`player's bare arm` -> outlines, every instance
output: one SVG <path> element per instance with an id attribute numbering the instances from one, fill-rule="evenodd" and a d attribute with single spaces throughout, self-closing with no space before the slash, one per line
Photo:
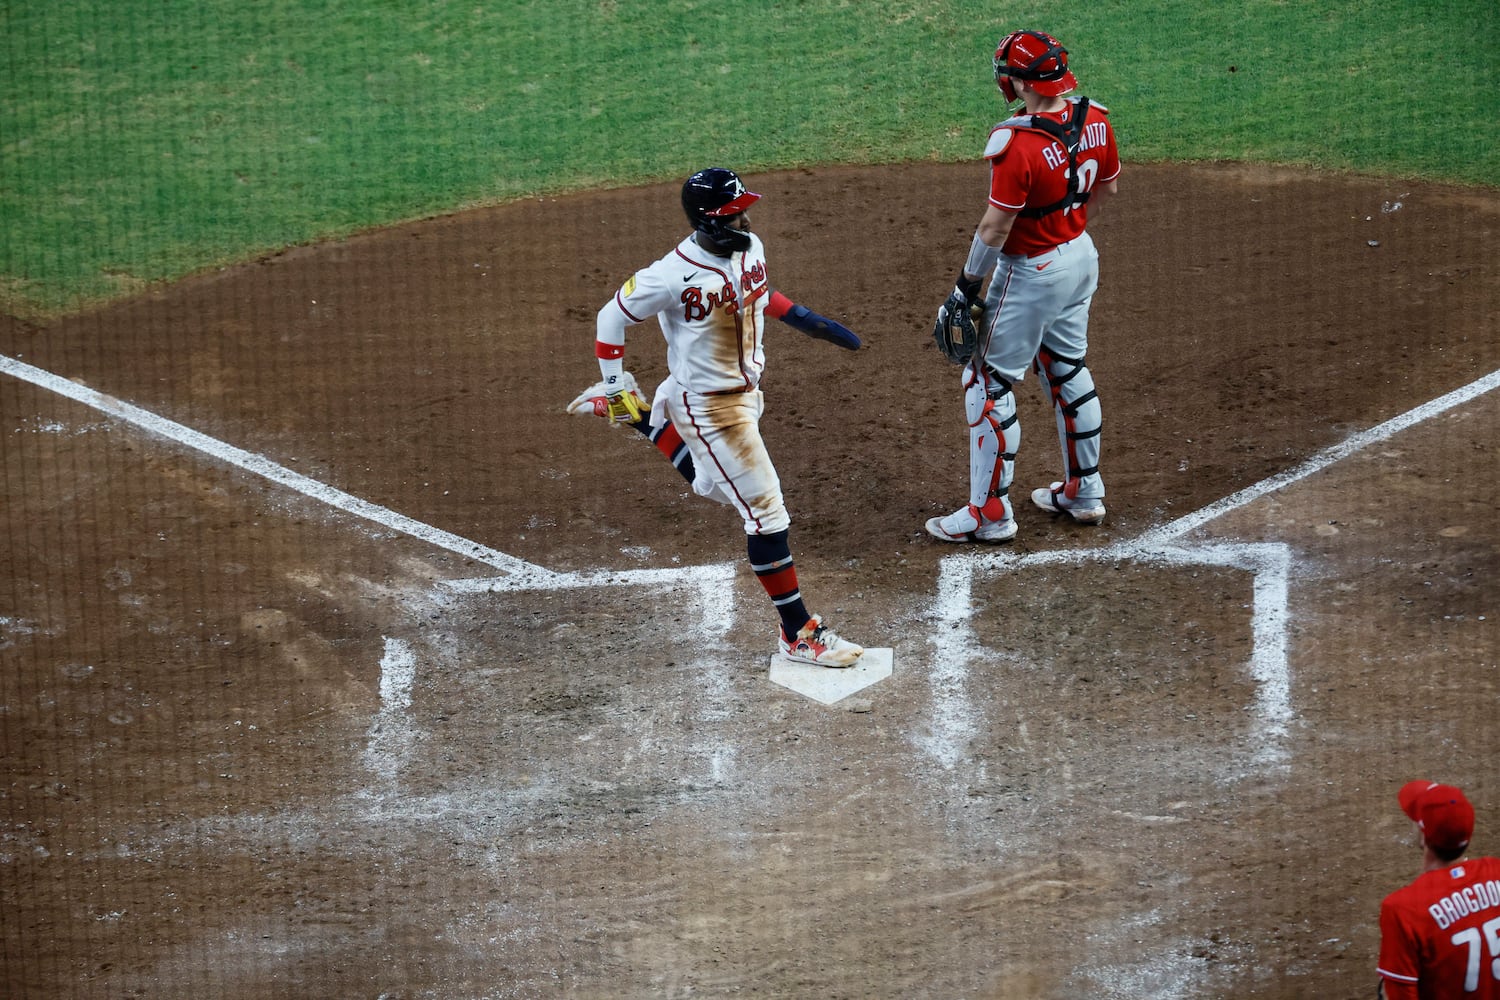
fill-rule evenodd
<path id="1" fill-rule="evenodd" d="M 998 248 L 1003 246 L 1009 236 L 1016 217 L 1016 213 L 1003 210 L 993 206 L 988 206 L 978 226 L 978 235 L 985 244 Z"/>
<path id="2" fill-rule="evenodd" d="M 1118 180 L 1111 180 L 1106 183 L 1099 184 L 1092 191 L 1090 203 L 1091 213 L 1097 213 L 1102 203 L 1114 197 L 1118 190 Z"/>
<path id="3" fill-rule="evenodd" d="M 1030 493 L 1035 506 L 1080 524 L 1098 524 L 1105 516 L 1103 480 L 1099 470 L 1100 404 L 1086 359 L 1088 351 L 1088 308 L 1098 281 L 1098 254 L 1086 231 L 1089 201 L 1095 193 L 1112 194 L 1120 163 L 1106 108 L 1084 96 L 1067 97 L 1077 86 L 1065 47 L 1052 35 L 1027 29 L 1003 37 L 992 58 L 993 78 L 1010 116 L 990 130 L 982 156 L 991 165 L 987 202 L 954 287 L 939 309 L 932 335 L 942 355 L 960 366 L 970 454 L 968 503 L 948 516 L 929 518 L 924 528 L 941 542 L 1009 542 L 1018 532 L 1009 495 L 1022 433 L 1013 389 L 1033 369 L 1046 380 L 1056 415 L 1064 477 Z M 1025 112 L 1009 113 L 1018 100 Z"/>

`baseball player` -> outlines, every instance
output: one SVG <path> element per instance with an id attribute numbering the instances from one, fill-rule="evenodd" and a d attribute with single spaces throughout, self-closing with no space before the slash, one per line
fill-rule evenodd
<path id="1" fill-rule="evenodd" d="M 826 667 L 851 667 L 865 650 L 842 638 L 805 607 L 788 542 L 790 522 L 779 480 L 758 428 L 765 406 L 759 383 L 765 363 L 765 322 L 768 315 L 812 336 L 851 350 L 859 349 L 862 341 L 846 327 L 793 302 L 770 285 L 762 242 L 751 230 L 747 211 L 761 196 L 746 189 L 734 171 L 715 166 L 695 173 L 684 183 L 681 202 L 694 231 L 663 257 L 632 275 L 597 315 L 596 354 L 603 380 L 570 403 L 571 412 L 595 413 L 649 435 L 670 459 L 680 443 L 686 454 L 673 463 L 698 494 L 733 506 L 743 521 L 750 565 L 780 615 L 779 650 L 785 657 Z M 655 316 L 666 341 L 669 373 L 647 405 L 623 364 L 625 330 Z"/>
<path id="2" fill-rule="evenodd" d="M 995 80 L 1008 106 L 1021 99 L 1025 111 L 993 127 L 983 155 L 991 165 L 988 203 L 952 293 L 940 308 L 934 334 L 952 360 L 962 363 L 965 412 L 970 431 L 970 492 L 968 505 L 925 523 L 928 533 L 948 542 L 1004 542 L 1017 534 L 1009 492 L 1021 436 L 1013 389 L 1031 367 L 1049 386 L 1065 468 L 1065 478 L 1031 494 L 1035 505 L 1083 524 L 1096 524 L 1105 516 L 1105 487 L 1099 472 L 1101 409 L 1086 360 L 1088 315 L 1098 278 L 1098 254 L 1086 230 L 1090 208 L 1116 192 L 1120 163 L 1107 109 L 1085 97 L 1063 97 L 1077 87 L 1066 50 L 1054 37 L 1038 31 L 1016 31 L 1002 39 L 993 57 Z M 964 326 L 973 350 L 948 351 L 955 327 Z M 981 305 L 980 288 L 987 277 L 990 285 Z"/>
<path id="3" fill-rule="evenodd" d="M 1404 813 L 1416 824 L 1423 853 L 1422 873 L 1412 883 L 1384 898 L 1380 911 L 1381 938 L 1379 960 L 1380 994 L 1390 1000 L 1432 1000 L 1461 997 L 1488 1000 L 1500 999 L 1500 861 L 1492 857 L 1466 858 L 1476 814 L 1461 789 L 1428 781 L 1412 781 L 1401 787 L 1397 798 Z"/>

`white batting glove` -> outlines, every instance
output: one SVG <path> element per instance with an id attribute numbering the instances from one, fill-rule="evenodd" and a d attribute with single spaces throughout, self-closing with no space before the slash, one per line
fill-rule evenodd
<path id="1" fill-rule="evenodd" d="M 639 394 L 636 379 L 628 372 L 623 372 L 619 378 L 613 382 L 600 381 L 582 392 L 567 406 L 569 414 L 592 415 L 602 417 L 614 424 L 639 422 L 643 415 L 650 412 L 650 406 Z"/>

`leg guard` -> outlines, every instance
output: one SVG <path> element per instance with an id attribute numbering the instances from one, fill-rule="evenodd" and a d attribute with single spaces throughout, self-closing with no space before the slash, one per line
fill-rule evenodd
<path id="1" fill-rule="evenodd" d="M 1014 473 L 1014 462 L 1020 439 L 1020 429 L 1011 384 L 983 366 L 976 370 L 972 365 L 964 368 L 965 407 L 970 439 L 970 504 L 985 521 L 1000 521 L 1013 517 L 1008 492 Z"/>
<path id="2" fill-rule="evenodd" d="M 1067 358 L 1055 354 L 1044 347 L 1037 354 L 1036 369 L 1047 381 L 1054 407 L 1065 472 L 1063 491 L 1068 498 L 1103 498 L 1106 492 L 1099 471 L 1102 413 L 1095 386 L 1085 358 Z"/>

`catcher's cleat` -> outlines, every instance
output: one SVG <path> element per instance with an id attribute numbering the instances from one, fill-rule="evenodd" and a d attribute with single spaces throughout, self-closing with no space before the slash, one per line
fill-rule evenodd
<path id="1" fill-rule="evenodd" d="M 843 639 L 823 624 L 820 616 L 814 615 L 802 629 L 798 631 L 795 640 L 788 640 L 784 626 L 778 632 L 780 653 L 789 659 L 825 667 L 842 668 L 854 665 L 864 651 L 863 647 Z"/>
<path id="2" fill-rule="evenodd" d="M 972 506 L 967 506 L 944 517 L 935 517 L 928 520 L 925 527 L 929 534 L 943 541 L 957 543 L 973 542 L 996 543 L 1008 541 L 1014 538 L 1019 530 L 1016 523 L 1011 517 L 1000 521 L 985 521 L 977 515 Z"/>
<path id="3" fill-rule="evenodd" d="M 1065 483 L 1053 482 L 1049 488 L 1040 488 L 1033 491 L 1031 497 L 1034 504 L 1044 510 L 1054 513 L 1065 513 L 1079 524 L 1097 524 L 1105 518 L 1106 510 L 1102 498 L 1068 498 L 1064 490 Z"/>

